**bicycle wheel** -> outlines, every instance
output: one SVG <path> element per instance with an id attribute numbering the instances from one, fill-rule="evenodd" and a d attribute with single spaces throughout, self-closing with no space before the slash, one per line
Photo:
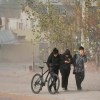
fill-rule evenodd
<path id="1" fill-rule="evenodd" d="M 47 87 L 48 85 L 48 90 L 50 94 L 54 94 L 58 92 L 60 84 L 60 80 L 58 76 L 55 74 L 54 74 L 50 76 L 48 80 Z"/>
<path id="2" fill-rule="evenodd" d="M 32 79 L 31 82 L 31 88 L 33 93 L 38 94 L 42 89 L 42 82 L 41 75 L 39 74 L 35 74 Z"/>

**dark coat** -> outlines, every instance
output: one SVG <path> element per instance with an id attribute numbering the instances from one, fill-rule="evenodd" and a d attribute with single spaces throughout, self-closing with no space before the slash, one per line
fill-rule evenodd
<path id="1" fill-rule="evenodd" d="M 72 55 L 70 55 L 62 54 L 60 58 L 60 68 L 63 69 L 67 70 L 70 69 L 73 59 L 72 61 Z M 65 61 L 69 61 L 69 63 L 65 63 Z"/>
<path id="2" fill-rule="evenodd" d="M 51 67 L 58 70 L 60 66 L 60 56 L 59 54 L 56 58 L 51 52 L 50 56 L 49 56 L 47 61 L 48 67 Z"/>

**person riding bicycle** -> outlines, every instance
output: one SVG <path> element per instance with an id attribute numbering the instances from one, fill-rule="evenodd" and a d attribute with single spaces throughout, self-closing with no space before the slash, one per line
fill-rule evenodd
<path id="1" fill-rule="evenodd" d="M 52 52 L 49 56 L 47 62 L 47 64 L 51 72 L 57 75 L 58 75 L 60 67 L 60 56 L 59 52 L 57 48 L 54 48 Z M 51 89 L 52 85 L 52 84 L 48 87 Z M 56 87 L 53 88 L 56 89 Z M 55 78 L 55 80 L 56 80 L 56 79 Z"/>

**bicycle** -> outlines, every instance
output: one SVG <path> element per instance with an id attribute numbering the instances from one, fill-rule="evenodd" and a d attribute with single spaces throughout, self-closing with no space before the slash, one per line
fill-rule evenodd
<path id="1" fill-rule="evenodd" d="M 43 73 L 39 74 L 38 73 L 34 75 L 31 81 L 31 88 L 33 92 L 33 93 L 37 94 L 41 91 L 42 91 L 43 86 L 45 86 L 46 85 L 46 81 L 47 83 L 47 87 L 50 94 L 53 94 L 58 93 L 59 88 L 60 84 L 60 80 L 58 76 L 50 71 L 52 70 L 48 68 L 48 70 L 44 72 L 43 72 L 44 67 L 40 67 L 42 66 L 38 67 L 42 70 L 42 72 Z M 47 75 L 45 79 L 44 80 L 44 76 L 47 72 Z M 46 63 L 47 65 L 47 62 L 43 62 Z"/>

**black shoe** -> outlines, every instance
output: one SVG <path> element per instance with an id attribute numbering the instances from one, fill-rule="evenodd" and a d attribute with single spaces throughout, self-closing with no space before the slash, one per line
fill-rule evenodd
<path id="1" fill-rule="evenodd" d="M 66 91 L 69 89 L 65 88 L 65 92 Z"/>
<path id="2" fill-rule="evenodd" d="M 76 89 L 79 91 L 82 91 L 82 87 Z"/>
<path id="3" fill-rule="evenodd" d="M 63 88 L 63 90 L 67 91 L 68 89 L 67 88 Z"/>
<path id="4" fill-rule="evenodd" d="M 56 91 L 57 94 L 59 94 L 59 91 Z"/>

